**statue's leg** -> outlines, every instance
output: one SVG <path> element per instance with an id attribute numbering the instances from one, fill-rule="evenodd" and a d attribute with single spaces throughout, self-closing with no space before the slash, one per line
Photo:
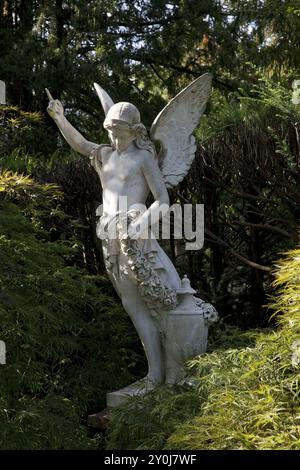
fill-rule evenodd
<path id="1" fill-rule="evenodd" d="M 148 362 L 149 371 L 147 377 L 150 381 L 157 384 L 164 382 L 164 363 L 162 353 L 162 347 L 160 339 L 159 329 L 154 318 L 152 317 L 149 309 L 144 302 L 141 297 L 137 287 L 132 279 L 126 275 L 123 275 L 120 284 L 122 303 L 124 308 L 132 320 L 144 347 L 145 352 Z"/>
<path id="2" fill-rule="evenodd" d="M 159 325 L 156 323 L 156 319 L 151 316 L 151 312 L 143 300 L 131 272 L 127 257 L 120 252 L 119 255 L 113 259 L 109 256 L 109 261 L 113 261 L 112 265 L 106 262 L 107 271 L 115 289 L 122 301 L 123 307 L 130 317 L 135 327 L 142 342 L 148 362 L 149 369 L 147 378 L 150 382 L 157 383 L 163 383 L 165 379 L 165 361 L 163 357 L 162 345 L 161 341 Z M 109 254 L 109 247 L 104 239 L 103 244 L 104 259 L 107 259 Z"/>

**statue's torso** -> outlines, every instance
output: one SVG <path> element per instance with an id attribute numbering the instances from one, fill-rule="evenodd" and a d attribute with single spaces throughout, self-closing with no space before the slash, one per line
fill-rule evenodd
<path id="1" fill-rule="evenodd" d="M 120 209 L 119 204 L 119 196 L 127 196 L 127 208 L 129 209 L 132 204 L 144 204 L 149 193 L 149 187 L 142 171 L 142 162 L 144 157 L 145 151 L 135 147 L 134 150 L 126 150 L 119 154 L 118 152 L 110 147 L 105 147 L 101 149 L 101 162 L 97 169 L 101 182 L 103 190 L 103 211 L 107 214 L 114 214 Z"/>

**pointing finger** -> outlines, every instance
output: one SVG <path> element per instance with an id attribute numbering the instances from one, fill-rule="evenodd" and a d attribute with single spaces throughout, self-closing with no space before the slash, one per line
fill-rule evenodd
<path id="1" fill-rule="evenodd" d="M 46 93 L 48 97 L 49 101 L 54 100 L 49 90 L 47 89 L 49 88 L 45 88 Z"/>

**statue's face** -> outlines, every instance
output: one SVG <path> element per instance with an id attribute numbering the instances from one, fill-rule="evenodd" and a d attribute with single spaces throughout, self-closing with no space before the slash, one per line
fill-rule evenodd
<path id="1" fill-rule="evenodd" d="M 135 132 L 129 128 L 125 127 L 113 126 L 114 127 L 109 127 L 107 130 L 113 147 L 120 153 L 127 149 L 131 143 L 135 140 Z"/>

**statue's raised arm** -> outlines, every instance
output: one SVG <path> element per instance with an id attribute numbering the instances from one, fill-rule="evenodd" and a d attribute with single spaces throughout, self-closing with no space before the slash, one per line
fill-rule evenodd
<path id="1" fill-rule="evenodd" d="M 49 104 L 47 110 L 48 113 L 53 119 L 60 130 L 63 136 L 70 146 L 76 151 L 86 156 L 90 156 L 91 152 L 97 147 L 97 144 L 89 141 L 82 136 L 70 123 L 66 118 L 64 114 L 64 109 L 62 103 L 58 100 L 53 98 L 51 94 L 47 88 L 45 90 L 47 94 L 49 100 Z"/>

